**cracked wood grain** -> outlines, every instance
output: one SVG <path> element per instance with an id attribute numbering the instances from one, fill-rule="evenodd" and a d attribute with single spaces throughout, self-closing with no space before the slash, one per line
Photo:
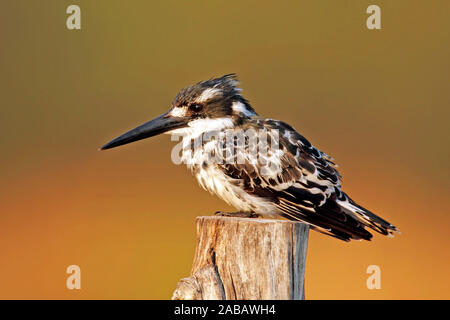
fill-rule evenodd
<path id="1" fill-rule="evenodd" d="M 224 300 L 297 299 L 304 299 L 304 279 L 308 234 L 309 229 L 307 225 L 297 222 L 281 220 L 208 216 L 206 217 L 197 217 L 196 223 L 197 231 L 197 244 L 193 264 L 191 271 L 191 276 L 180 280 L 174 293 L 172 299 L 213 300 Z"/>

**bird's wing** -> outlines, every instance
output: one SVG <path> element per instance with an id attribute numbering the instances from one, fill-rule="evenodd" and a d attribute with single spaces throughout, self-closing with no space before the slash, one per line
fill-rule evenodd
<path id="1" fill-rule="evenodd" d="M 262 156 L 258 149 L 258 160 L 252 152 L 242 148 L 234 153 L 235 159 L 229 159 L 224 164 L 220 164 L 222 170 L 230 177 L 241 180 L 245 189 L 249 193 L 270 199 L 279 209 L 286 218 L 306 222 L 319 231 L 343 240 L 356 239 L 364 239 L 369 240 L 372 235 L 363 227 L 368 226 L 381 233 L 387 234 L 387 228 L 390 224 L 351 201 L 344 192 L 340 190 L 340 177 L 332 158 L 317 149 L 306 139 L 284 122 L 268 119 L 254 119 L 253 128 L 268 130 L 268 141 L 278 140 L 277 148 L 272 148 L 272 144 Z M 242 158 L 237 161 L 238 154 Z"/>

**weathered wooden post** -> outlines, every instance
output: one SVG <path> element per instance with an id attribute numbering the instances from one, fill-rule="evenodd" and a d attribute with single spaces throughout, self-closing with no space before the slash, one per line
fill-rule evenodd
<path id="1" fill-rule="evenodd" d="M 306 224 L 285 220 L 281 220 L 211 216 L 197 217 L 197 245 L 190 277 L 181 279 L 178 283 L 172 299 L 197 300 L 233 300 L 238 299 L 248 300 L 271 299 L 304 299 L 304 279 L 308 234 L 309 228 Z"/>

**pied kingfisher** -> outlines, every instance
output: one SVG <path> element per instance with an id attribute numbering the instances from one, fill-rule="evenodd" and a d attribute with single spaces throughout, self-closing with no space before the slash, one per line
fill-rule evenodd
<path id="1" fill-rule="evenodd" d="M 241 94 L 236 75 L 230 74 L 218 78 L 200 82 L 182 89 L 174 99 L 169 111 L 142 125 L 125 133 L 105 145 L 101 149 L 108 149 L 164 133 L 183 135 L 183 141 L 190 141 L 187 149 L 193 150 L 191 142 L 208 133 L 217 132 L 219 138 L 201 142 L 193 153 L 185 152 L 196 160 L 186 163 L 201 186 L 236 208 L 238 212 L 221 215 L 253 216 L 264 215 L 273 216 L 277 215 L 309 224 L 311 228 L 342 240 L 359 239 L 371 240 L 372 235 L 365 227 L 385 235 L 392 236 L 393 232 L 398 231 L 393 225 L 354 202 L 350 197 L 341 190 L 340 175 L 332 158 L 319 150 L 289 125 L 281 121 L 260 117 Z M 277 150 L 269 150 L 265 156 L 281 170 L 267 170 L 263 175 L 257 153 L 251 153 L 247 147 L 240 148 L 244 155 L 241 161 L 211 161 L 211 154 L 196 152 L 207 149 L 220 151 L 224 144 L 218 143 L 228 133 L 250 129 L 278 132 Z"/>

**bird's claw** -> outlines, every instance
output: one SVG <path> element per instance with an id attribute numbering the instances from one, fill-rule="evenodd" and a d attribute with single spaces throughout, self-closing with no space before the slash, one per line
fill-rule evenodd
<path id="1" fill-rule="evenodd" d="M 230 212 L 217 211 L 213 214 L 216 216 L 229 217 L 251 218 L 257 218 L 261 217 L 260 215 L 255 213 L 241 212 Z"/>

